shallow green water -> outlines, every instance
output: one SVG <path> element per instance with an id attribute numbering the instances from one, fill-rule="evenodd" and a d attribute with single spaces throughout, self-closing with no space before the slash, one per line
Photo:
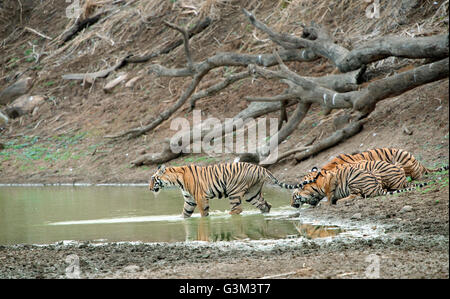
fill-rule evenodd
<path id="1" fill-rule="evenodd" d="M 289 206 L 290 192 L 276 188 L 264 188 L 264 196 L 273 206 L 270 213 L 263 215 L 251 205 L 243 202 L 243 214 L 232 216 L 228 214 L 230 207 L 227 199 L 213 199 L 210 203 L 210 217 L 203 217 L 196 211 L 190 219 L 182 219 L 181 214 L 183 206 L 182 195 L 178 189 L 162 190 L 157 197 L 145 187 L 103 186 L 75 187 L 69 186 L 7 187 L 1 186 L 0 191 L 0 244 L 41 244 L 67 240 L 108 242 L 119 241 L 164 242 L 189 241 L 197 240 L 212 241 L 276 239 L 301 236 L 310 238 L 330 236 L 341 232 L 337 227 L 322 227 L 301 223 L 297 220 L 289 219 L 299 214 L 297 210 Z"/>

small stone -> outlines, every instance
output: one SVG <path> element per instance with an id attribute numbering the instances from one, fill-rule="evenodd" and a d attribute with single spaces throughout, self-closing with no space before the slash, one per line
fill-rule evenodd
<path id="1" fill-rule="evenodd" d="M 398 212 L 400 213 L 404 213 L 411 212 L 413 210 L 412 206 L 406 205 Z"/>
<path id="2" fill-rule="evenodd" d="M 136 265 L 130 265 L 125 267 L 124 266 L 123 271 L 132 273 L 136 272 L 140 270 L 140 267 Z"/>
<path id="3" fill-rule="evenodd" d="M 413 131 L 409 129 L 409 128 L 404 125 L 402 128 L 403 133 L 407 135 L 412 135 L 413 133 Z"/>
<path id="4" fill-rule="evenodd" d="M 352 215 L 350 219 L 359 220 L 361 220 L 362 216 L 361 213 L 354 213 L 356 214 Z"/>

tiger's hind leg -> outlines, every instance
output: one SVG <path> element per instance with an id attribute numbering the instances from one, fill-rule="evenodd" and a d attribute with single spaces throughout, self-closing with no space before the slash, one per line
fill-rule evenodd
<path id="1" fill-rule="evenodd" d="M 260 213 L 269 213 L 272 205 L 269 202 L 265 201 L 262 195 L 262 184 L 249 189 L 245 194 L 244 196 L 246 200 L 246 201 L 255 206 L 262 212 Z"/>

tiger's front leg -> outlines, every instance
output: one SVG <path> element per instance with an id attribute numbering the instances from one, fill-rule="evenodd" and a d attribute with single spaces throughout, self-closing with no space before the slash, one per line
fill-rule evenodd
<path id="1" fill-rule="evenodd" d="M 197 205 L 195 200 L 190 194 L 186 192 L 182 192 L 184 200 L 184 205 L 182 214 L 183 218 L 190 218 L 193 213 Z"/>
<path id="2" fill-rule="evenodd" d="M 209 199 L 207 198 L 203 199 L 199 199 L 201 200 L 201 205 L 199 202 L 198 208 L 200 209 L 200 213 L 202 217 L 205 217 L 209 215 Z"/>
<path id="3" fill-rule="evenodd" d="M 231 207 L 231 211 L 228 213 L 232 215 L 237 215 L 241 213 L 242 211 L 243 210 L 241 205 L 242 201 L 242 199 L 241 201 L 242 196 L 238 195 L 234 196 L 229 198 L 229 199 Z"/>
<path id="4" fill-rule="evenodd" d="M 350 194 L 350 195 L 339 200 L 340 202 L 340 204 L 351 201 L 352 200 L 355 198 L 359 197 L 358 196 L 357 194 Z"/>

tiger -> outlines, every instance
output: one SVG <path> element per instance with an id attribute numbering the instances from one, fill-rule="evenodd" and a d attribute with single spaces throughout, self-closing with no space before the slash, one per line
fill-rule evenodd
<path id="1" fill-rule="evenodd" d="M 295 190 L 292 197 L 291 202 L 292 207 L 298 208 L 305 203 L 315 206 L 326 196 L 329 204 L 336 204 L 337 200 L 342 199 L 352 199 L 359 195 L 363 197 L 371 197 L 389 195 L 413 190 L 427 185 L 427 183 L 413 184 L 408 188 L 392 191 L 384 190 L 381 178 L 368 171 L 351 165 L 346 165 L 348 166 L 339 168 L 334 171 L 322 170 L 317 172 L 314 182 L 304 185 L 303 188 Z"/>
<path id="2" fill-rule="evenodd" d="M 419 162 L 416 160 L 412 154 L 402 149 L 388 148 L 378 148 L 359 153 L 354 153 L 350 155 L 346 154 L 341 154 L 332 159 L 333 160 L 320 168 L 323 170 L 334 171 L 339 165 L 343 166 L 356 163 L 363 161 L 384 161 L 402 168 L 404 171 L 406 177 L 410 176 L 413 180 L 421 178 L 425 174 L 447 170 L 450 169 L 448 165 L 434 169 L 429 169 L 425 167 Z M 303 179 L 304 182 L 311 180 L 317 175 L 317 167 L 314 167 Z"/>
<path id="3" fill-rule="evenodd" d="M 244 162 L 236 162 L 232 163 L 223 163 L 201 167 L 201 166 L 190 165 L 175 167 L 167 167 L 160 165 L 149 181 L 149 189 L 156 193 L 162 188 L 170 186 L 178 186 L 181 190 L 184 200 L 184 205 L 182 215 L 185 218 L 190 217 L 197 205 L 202 217 L 209 216 L 209 200 L 216 197 L 220 198 L 224 197 L 229 199 L 231 207 L 230 214 L 240 214 L 242 211 L 241 203 L 243 199 L 255 206 L 263 213 L 268 213 L 271 208 L 271 204 L 263 199 L 262 192 L 262 188 L 266 180 L 269 179 L 274 183 L 283 188 L 290 189 L 301 188 L 303 184 L 292 185 L 283 183 L 278 181 L 269 170 L 257 165 Z"/>
<path id="4" fill-rule="evenodd" d="M 394 148 L 377 148 L 359 153 L 355 153 L 350 155 L 346 154 L 341 154 L 332 159 L 333 160 L 320 168 L 323 170 L 334 170 L 338 165 L 352 163 L 363 160 L 370 161 L 383 161 L 400 166 L 404 169 L 405 175 L 410 177 L 414 180 L 420 179 L 425 174 L 432 172 L 437 172 L 445 170 L 448 170 L 448 165 L 434 169 L 429 169 L 424 166 L 418 161 L 415 158 L 412 154 L 405 150 Z"/>
<path id="5" fill-rule="evenodd" d="M 397 165 L 393 164 L 384 161 L 378 160 L 380 161 L 359 161 L 354 163 L 344 164 L 337 164 L 336 169 L 343 168 L 350 166 L 365 170 L 369 172 L 378 177 L 381 181 L 383 189 L 392 190 L 396 190 L 405 188 L 409 187 L 407 179 L 405 173 L 403 169 Z M 317 171 L 317 168 L 313 168 L 313 170 Z M 317 176 L 316 172 L 313 177 Z M 313 181 L 312 177 L 309 181 Z"/>

